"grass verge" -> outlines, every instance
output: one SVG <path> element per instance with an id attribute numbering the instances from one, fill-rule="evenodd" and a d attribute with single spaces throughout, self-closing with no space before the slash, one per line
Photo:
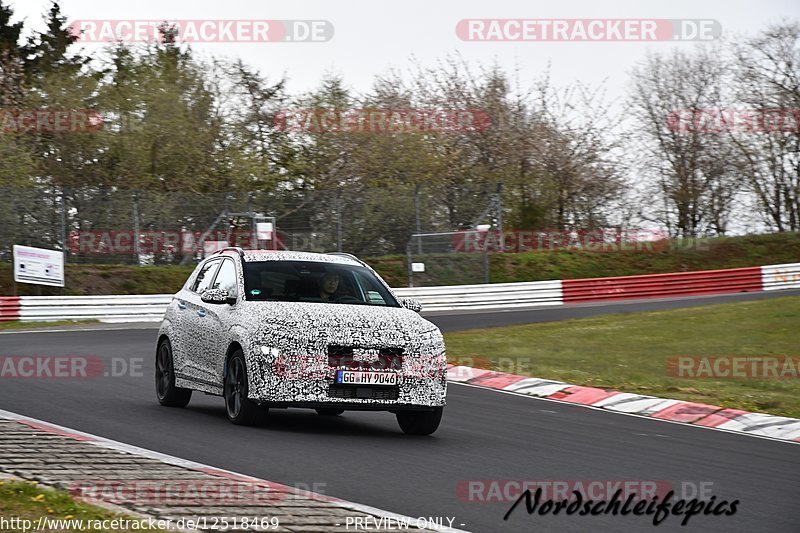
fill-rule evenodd
<path id="1" fill-rule="evenodd" d="M 32 329 L 57 326 L 99 323 L 97 320 L 61 320 L 63 321 L 40 322 L 30 322 L 14 321 L 0 322 L 0 330 Z"/>
<path id="2" fill-rule="evenodd" d="M 0 479 L 0 516 L 8 523 L 0 527 L 0 531 L 14 532 L 23 531 L 22 526 L 24 520 L 29 520 L 33 528 L 43 516 L 49 520 L 43 523 L 42 531 L 74 532 L 81 531 L 110 532 L 123 532 L 136 531 L 159 532 L 164 530 L 148 528 L 145 522 L 139 527 L 133 526 L 126 529 L 87 528 L 94 524 L 102 526 L 102 520 L 108 525 L 113 525 L 111 520 L 120 519 L 136 520 L 129 516 L 112 512 L 102 508 L 73 500 L 67 491 L 40 487 L 36 482 L 14 481 Z M 19 518 L 15 523 L 10 521 L 14 518 Z M 83 530 L 77 521 L 82 521 Z"/>
<path id="3" fill-rule="evenodd" d="M 746 410 L 800 418 L 800 379 L 700 378 L 681 378 L 668 375 L 666 362 L 674 356 L 800 356 L 800 297 L 786 297 L 747 302 L 731 303 L 664 311 L 627 313 L 556 322 L 472 330 L 444 334 L 450 362 L 482 361 L 493 369 L 576 384 L 672 398 Z"/>

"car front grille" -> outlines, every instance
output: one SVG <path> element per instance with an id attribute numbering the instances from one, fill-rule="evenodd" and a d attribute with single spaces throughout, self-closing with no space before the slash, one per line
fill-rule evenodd
<path id="1" fill-rule="evenodd" d="M 328 345 L 328 358 L 334 358 L 352 356 L 354 351 L 353 347 L 349 346 L 333 345 Z"/>
<path id="2" fill-rule="evenodd" d="M 328 345 L 328 366 L 335 368 L 342 368 L 356 370 L 393 370 L 397 371 L 402 370 L 403 356 L 403 348 L 393 347 L 386 347 L 378 349 L 367 349 L 349 346 L 333 345 Z"/>
<path id="3" fill-rule="evenodd" d="M 399 396 L 399 387 L 374 387 L 344 386 L 330 385 L 328 392 L 328 396 L 332 398 L 347 399 L 353 399 L 357 398 L 362 399 L 385 400 L 397 400 Z"/>

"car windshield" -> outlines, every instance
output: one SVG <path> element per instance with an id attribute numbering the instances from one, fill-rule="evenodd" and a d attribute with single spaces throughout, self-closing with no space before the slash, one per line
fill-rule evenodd
<path id="1" fill-rule="evenodd" d="M 247 300 L 258 301 L 313 302 L 324 303 L 400 307 L 398 302 L 372 272 L 366 268 L 359 266 L 307 261 L 261 261 L 244 263 L 245 296 Z"/>

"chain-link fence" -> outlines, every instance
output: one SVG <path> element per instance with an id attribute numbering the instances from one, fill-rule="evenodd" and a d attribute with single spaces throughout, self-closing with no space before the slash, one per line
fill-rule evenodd
<path id="1" fill-rule="evenodd" d="M 340 250 L 363 256 L 405 255 L 410 237 L 414 233 L 444 231 L 457 227 L 485 210 L 486 203 L 479 199 L 459 212 L 441 208 L 425 188 L 411 185 L 407 187 L 342 188 L 330 191 L 295 189 L 276 192 L 242 192 L 220 193 L 142 191 L 92 187 L 71 188 L 48 186 L 23 188 L 0 187 L 7 208 L 0 210 L 0 260 L 10 261 L 12 245 L 17 244 L 65 250 L 67 263 L 154 264 L 190 264 L 217 246 L 227 243 L 248 248 L 288 249 L 320 252 Z M 454 278 L 473 279 L 472 273 Z M 466 262 L 457 268 L 470 270 Z"/>
<path id="2" fill-rule="evenodd" d="M 486 232 L 475 230 L 461 230 L 463 231 L 413 234 L 407 245 L 408 287 L 415 287 L 466 284 L 490 283 L 488 249 L 484 244 Z"/>

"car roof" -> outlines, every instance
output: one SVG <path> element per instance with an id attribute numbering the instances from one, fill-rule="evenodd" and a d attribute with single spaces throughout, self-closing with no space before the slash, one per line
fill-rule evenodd
<path id="1" fill-rule="evenodd" d="M 344 255 L 294 251 L 249 250 L 244 250 L 242 256 L 243 260 L 247 262 L 276 261 L 302 261 L 321 262 L 350 265 L 362 266 L 362 264 L 357 258 Z M 234 254 L 239 255 L 233 250 L 226 250 L 220 255 L 230 255 Z"/>

